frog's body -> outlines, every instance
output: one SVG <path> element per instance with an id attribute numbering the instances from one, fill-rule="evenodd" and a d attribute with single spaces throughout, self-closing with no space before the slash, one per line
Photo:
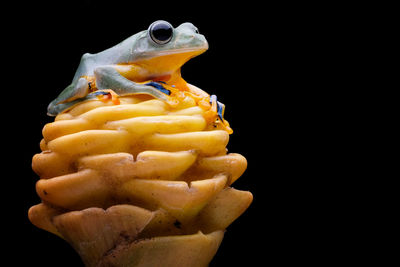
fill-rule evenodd
<path id="1" fill-rule="evenodd" d="M 208 49 L 208 44 L 204 36 L 198 33 L 197 29 L 192 23 L 184 23 L 175 29 L 166 21 L 156 21 L 146 30 L 132 36 L 115 46 L 97 54 L 84 54 L 71 84 L 48 106 L 48 115 L 54 116 L 68 109 L 74 105 L 82 101 L 95 98 L 109 90 L 120 96 L 134 94 L 148 94 L 172 104 L 176 102 L 169 89 L 175 88 L 181 91 L 190 91 L 186 83 L 182 78 L 180 72 L 181 66 L 190 59 L 202 53 Z M 200 98 L 209 98 L 209 94 L 196 92 L 193 94 Z"/>

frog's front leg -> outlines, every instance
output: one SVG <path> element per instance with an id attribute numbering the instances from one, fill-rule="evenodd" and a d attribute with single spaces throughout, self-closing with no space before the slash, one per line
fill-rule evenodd
<path id="1" fill-rule="evenodd" d="M 172 98 L 167 95 L 171 92 L 166 89 L 159 86 L 155 83 L 140 84 L 132 81 L 122 76 L 113 66 L 109 65 L 110 66 L 104 66 L 98 67 L 94 70 L 94 74 L 96 81 L 96 86 L 98 90 L 112 89 L 116 93 L 121 96 L 125 95 L 140 94 L 148 94 L 165 101 L 170 103 Z"/>
<path id="2" fill-rule="evenodd" d="M 51 116 L 55 116 L 65 109 L 65 107 L 70 105 L 69 103 L 75 102 L 75 100 L 85 97 L 89 92 L 89 86 L 90 82 L 85 78 L 81 77 L 63 90 L 58 97 L 51 102 L 48 107 L 48 115 Z"/>

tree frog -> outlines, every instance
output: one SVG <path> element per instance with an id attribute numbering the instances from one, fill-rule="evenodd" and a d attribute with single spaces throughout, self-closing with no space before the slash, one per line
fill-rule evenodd
<path id="1" fill-rule="evenodd" d="M 175 28 L 168 22 L 160 20 L 152 23 L 147 30 L 142 31 L 128 38 L 115 46 L 96 54 L 87 53 L 83 55 L 77 70 L 70 85 L 64 89 L 58 97 L 48 105 L 48 116 L 55 116 L 82 101 L 109 94 L 113 97 L 135 94 L 148 94 L 171 104 L 177 102 L 173 93 L 171 96 L 171 90 L 186 91 L 191 91 L 181 76 L 180 67 L 190 59 L 205 52 L 208 48 L 208 43 L 204 36 L 199 33 L 197 28 L 192 23 L 184 23 Z M 210 97 L 206 92 L 190 92 L 199 98 L 207 98 L 210 106 L 215 106 L 219 117 L 223 120 L 224 105 L 216 100 L 216 97 Z"/>

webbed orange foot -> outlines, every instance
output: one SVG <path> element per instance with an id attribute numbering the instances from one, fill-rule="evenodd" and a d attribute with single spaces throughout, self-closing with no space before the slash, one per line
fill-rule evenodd
<path id="1" fill-rule="evenodd" d="M 216 95 L 211 95 L 209 99 L 210 108 L 204 113 L 204 117 L 208 123 L 213 123 L 215 128 L 217 128 L 222 129 L 226 131 L 230 134 L 234 133 L 229 124 L 223 117 L 225 109 L 225 105 L 217 100 L 217 99 Z"/>
<path id="2" fill-rule="evenodd" d="M 106 90 L 97 91 L 94 93 L 100 101 L 105 102 L 109 101 L 110 100 L 112 101 L 114 105 L 118 105 L 120 104 L 119 95 L 114 92 L 115 91 L 108 89 L 104 89 Z"/>

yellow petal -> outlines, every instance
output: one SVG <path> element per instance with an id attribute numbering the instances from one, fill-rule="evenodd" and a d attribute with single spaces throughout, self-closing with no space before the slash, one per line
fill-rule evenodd
<path id="1" fill-rule="evenodd" d="M 151 179 L 168 180 L 172 181 L 178 179 L 195 161 L 197 157 L 196 153 L 192 151 L 166 152 L 156 151 L 144 151 L 138 155 L 136 163 L 136 177 L 144 179 Z"/>
<path id="2" fill-rule="evenodd" d="M 191 107 L 183 109 L 179 109 L 175 111 L 172 111 L 167 114 L 171 115 L 184 115 L 188 116 L 197 115 L 201 115 L 201 117 L 204 113 L 204 110 L 198 106 L 193 106 L 195 107 Z"/>
<path id="3" fill-rule="evenodd" d="M 145 151 L 138 154 L 136 162 L 134 160 L 133 155 L 126 153 L 119 153 L 95 155 L 84 157 L 79 160 L 79 168 L 82 169 L 88 169 L 86 168 L 97 170 L 102 173 L 112 174 L 118 178 L 119 182 L 123 182 L 129 179 L 135 178 L 146 179 L 174 180 L 180 177 L 195 161 L 197 154 L 193 151 L 166 152 L 158 151 Z"/>
<path id="4" fill-rule="evenodd" d="M 112 121 L 125 119 L 133 117 L 144 116 L 150 116 L 161 115 L 165 114 L 166 110 L 166 104 L 161 101 L 155 100 L 151 100 L 151 103 L 147 103 L 148 101 L 133 105 L 117 105 L 104 107 L 91 110 L 79 116 L 81 118 L 90 121 L 94 122 L 98 125 L 102 125 L 107 121 Z"/>
<path id="5" fill-rule="evenodd" d="M 150 180 L 134 179 L 128 182 L 123 185 L 124 192 L 120 192 L 127 198 L 135 199 L 133 201 L 139 201 L 149 208 L 155 209 L 160 207 L 164 209 L 177 219 L 182 222 L 189 220 L 194 216 L 208 203 L 210 199 L 223 189 L 227 182 L 227 178 L 225 175 L 221 175 L 216 178 L 191 182 L 190 186 L 185 182 Z"/>
<path id="6" fill-rule="evenodd" d="M 54 205 L 68 209 L 78 209 L 87 208 L 91 206 L 103 207 L 107 205 L 106 201 L 110 190 L 109 186 L 99 176 L 98 172 L 93 170 L 88 169 L 75 173 L 48 179 L 41 179 L 36 184 L 36 190 L 41 199 Z"/>
<path id="7" fill-rule="evenodd" d="M 253 197 L 251 193 L 247 191 L 243 191 L 237 190 L 233 188 L 225 188 L 210 201 L 199 214 L 199 215 L 196 219 L 195 228 L 200 229 L 206 233 L 214 231 L 220 229 L 225 229 L 235 220 L 248 208 L 252 201 Z"/>
<path id="8" fill-rule="evenodd" d="M 147 210 L 137 207 L 129 205 L 115 205 L 106 210 L 98 208 L 91 208 L 80 211 L 74 211 L 65 213 L 54 217 L 53 221 L 57 229 L 74 248 L 80 255 L 82 259 L 87 265 L 94 266 L 110 250 L 121 244 L 135 240 L 137 236 L 152 218 L 153 213 Z"/>
<path id="9" fill-rule="evenodd" d="M 216 231 L 206 235 L 200 232 L 192 235 L 174 236 L 158 237 L 142 240 L 117 247 L 106 256 L 99 265 L 103 267 L 108 266 L 133 266 L 137 267 L 156 266 L 193 267 L 207 267 L 215 254 L 223 238 L 223 231 Z"/>
<path id="10" fill-rule="evenodd" d="M 230 176 L 229 184 L 231 184 L 239 178 L 243 174 L 247 167 L 247 162 L 246 158 L 239 154 L 233 153 L 228 154 L 220 156 L 208 157 L 200 158 L 196 166 L 196 171 L 195 169 L 197 175 L 192 176 L 199 176 L 203 175 L 204 177 L 215 175 L 218 173 L 228 173 Z M 196 177 L 192 177 L 193 180 Z"/>
<path id="11" fill-rule="evenodd" d="M 91 154 L 122 152 L 127 151 L 129 147 L 129 143 L 127 141 L 128 135 L 125 131 L 102 130 L 88 130 L 60 137 L 49 142 L 47 147 L 52 151 L 57 152 L 71 156 L 81 156 Z"/>
<path id="12" fill-rule="evenodd" d="M 43 129 L 43 136 L 46 142 L 48 142 L 52 140 L 61 136 L 78 132 L 85 130 L 93 129 L 93 125 L 92 125 L 85 120 L 81 119 L 78 119 L 74 120 L 61 120 L 46 124 Z"/>
<path id="13" fill-rule="evenodd" d="M 63 175 L 74 172 L 76 170 L 69 164 L 71 163 L 63 158 L 60 154 L 53 152 L 47 151 L 35 155 L 32 160 L 32 167 L 35 173 L 39 175 L 42 179 L 46 179 L 57 176 Z"/>
<path id="14" fill-rule="evenodd" d="M 176 133 L 194 131 L 200 131 L 204 129 L 206 125 L 204 118 L 195 116 L 174 116 L 147 116 L 139 117 L 116 121 L 110 122 L 105 125 L 109 129 L 123 129 L 128 131 L 136 135 L 143 135 L 153 133 L 155 132 L 160 133 Z"/>
<path id="15" fill-rule="evenodd" d="M 151 150 L 175 151 L 192 150 L 197 150 L 200 154 L 207 155 L 214 155 L 223 151 L 224 151 L 229 139 L 229 135 L 226 131 L 219 130 L 215 131 L 207 131 L 195 132 L 172 134 L 155 134 L 149 137 L 144 140 L 145 145 Z"/>
<path id="16" fill-rule="evenodd" d="M 52 220 L 54 216 L 61 215 L 62 211 L 51 207 L 45 204 L 41 203 L 31 207 L 28 212 L 28 217 L 31 222 L 37 227 L 57 235 L 63 238 L 63 236 L 59 233 L 57 229 L 53 224 Z"/>

